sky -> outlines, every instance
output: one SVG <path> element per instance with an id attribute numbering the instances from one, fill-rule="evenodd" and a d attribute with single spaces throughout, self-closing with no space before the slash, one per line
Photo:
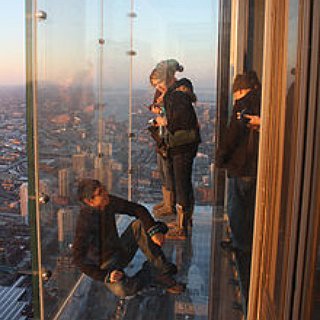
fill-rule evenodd
<path id="1" fill-rule="evenodd" d="M 0 22 L 1 20 L 0 39 L 1 46 L 0 55 L 0 85 L 11 85 L 24 84 L 25 80 L 25 37 L 24 32 L 25 28 L 24 23 L 24 0 L 0 0 Z"/>
<path id="2" fill-rule="evenodd" d="M 37 0 L 38 8 L 47 12 L 47 21 L 38 21 L 37 54 L 39 81 L 58 82 L 67 86 L 74 83 L 84 84 L 97 83 L 100 67 L 102 71 L 104 84 L 108 88 L 127 88 L 129 83 L 130 58 L 126 53 L 130 48 L 130 20 L 129 16 L 131 0 Z M 201 2 L 192 0 L 134 0 L 134 10 L 137 15 L 133 24 L 133 49 L 138 53 L 133 59 L 133 82 L 135 88 L 146 88 L 149 84 L 149 75 L 153 67 L 161 60 L 174 57 L 186 68 L 182 76 L 190 77 L 198 86 L 211 88 L 215 82 L 218 16 L 218 0 L 202 0 Z M 0 37 L 3 48 L 0 52 L 1 62 L 0 85 L 24 84 L 25 78 L 25 30 L 24 0 L 0 0 L 0 17 L 3 27 L 0 32 Z M 103 48 L 97 43 L 100 35 L 107 41 Z M 101 15 L 101 3 L 103 3 L 103 15 Z"/>

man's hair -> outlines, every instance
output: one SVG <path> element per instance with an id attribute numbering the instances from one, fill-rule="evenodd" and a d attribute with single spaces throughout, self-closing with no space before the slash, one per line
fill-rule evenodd
<path id="1" fill-rule="evenodd" d="M 236 76 L 233 83 L 233 92 L 234 92 L 245 89 L 249 89 L 260 88 L 261 85 L 259 80 L 255 71 L 249 71 L 248 73 L 238 74 Z"/>
<path id="2" fill-rule="evenodd" d="M 102 186 L 100 182 L 100 181 L 93 179 L 84 179 L 79 182 L 77 194 L 78 194 L 78 198 L 81 202 L 82 201 L 85 199 L 91 199 L 96 189 Z"/>

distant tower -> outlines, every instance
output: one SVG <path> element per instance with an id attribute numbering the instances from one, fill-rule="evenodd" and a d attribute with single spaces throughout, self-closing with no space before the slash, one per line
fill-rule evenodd
<path id="1" fill-rule="evenodd" d="M 103 184 L 105 181 L 105 177 L 104 162 L 104 158 L 97 156 L 95 156 L 94 159 L 94 179 L 96 179 L 102 182 Z"/>
<path id="2" fill-rule="evenodd" d="M 39 184 L 39 192 L 42 193 L 46 194 L 50 194 L 50 181 L 47 179 L 40 179 Z"/>
<path id="3" fill-rule="evenodd" d="M 95 157 L 94 160 L 94 173 L 93 177 L 101 182 L 106 188 L 108 192 L 111 192 L 112 188 L 113 179 L 113 175 L 111 163 L 104 158 L 99 157 Z"/>
<path id="4" fill-rule="evenodd" d="M 58 171 L 59 197 L 69 198 L 70 194 L 70 170 L 65 168 Z"/>
<path id="5" fill-rule="evenodd" d="M 84 154 L 76 154 L 72 155 L 72 168 L 74 173 L 80 177 L 83 177 L 84 172 L 86 168 L 85 164 L 86 160 L 86 155 Z"/>
<path id="6" fill-rule="evenodd" d="M 105 146 L 105 153 L 107 157 L 107 159 L 111 159 L 112 157 L 113 147 L 112 143 L 107 143 Z"/>
<path id="7" fill-rule="evenodd" d="M 57 211 L 58 230 L 58 238 L 59 248 L 62 249 L 67 248 L 68 244 L 72 243 L 73 239 L 76 222 L 76 215 L 72 208 L 62 208 Z"/>
<path id="8" fill-rule="evenodd" d="M 25 224 L 28 224 L 28 183 L 26 182 L 21 185 L 19 190 L 20 200 L 20 213 L 24 220 Z"/>
<path id="9" fill-rule="evenodd" d="M 112 166 L 110 162 L 108 162 L 107 167 L 106 183 L 106 187 L 108 191 L 108 192 L 112 192 L 113 180 L 113 175 Z"/>

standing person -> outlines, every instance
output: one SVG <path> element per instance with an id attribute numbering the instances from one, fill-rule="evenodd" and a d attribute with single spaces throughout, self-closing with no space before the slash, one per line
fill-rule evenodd
<path id="1" fill-rule="evenodd" d="M 103 281 L 108 289 L 117 296 L 122 297 L 133 295 L 150 283 L 150 271 L 155 269 L 156 273 L 155 279 L 156 283 L 166 288 L 167 292 L 174 294 L 179 294 L 184 290 L 183 286 L 177 283 L 172 276 L 177 270 L 175 265 L 168 262 L 161 248 L 164 242 L 167 227 L 162 223 L 156 223 L 145 207 L 109 194 L 98 180 L 84 179 L 79 183 L 78 194 L 79 200 L 83 202 L 77 222 L 76 231 L 73 247 L 73 254 L 74 262 L 80 269 L 84 273 L 95 280 Z M 133 258 L 139 247 L 149 261 L 151 268 L 142 268 L 137 274 L 132 277 L 127 276 L 123 270 Z M 138 218 L 127 227 L 120 237 L 116 226 L 115 214 L 124 214 Z"/>
<path id="2" fill-rule="evenodd" d="M 191 81 L 185 78 L 179 80 L 175 77 L 176 71 L 183 72 L 183 67 L 174 59 L 160 61 L 150 75 L 150 82 L 156 89 L 163 93 L 163 100 L 166 117 L 157 117 L 156 120 L 159 126 L 166 126 L 167 132 L 167 141 L 169 152 L 169 159 L 173 177 L 174 190 L 176 199 L 177 219 L 177 227 L 171 233 L 171 237 L 178 239 L 185 240 L 187 236 L 188 225 L 191 224 L 194 204 L 194 198 L 192 182 L 192 170 L 193 160 L 196 155 L 200 138 L 199 126 L 193 104 L 196 100 Z"/>
<path id="3" fill-rule="evenodd" d="M 253 229 L 256 193 L 256 183 L 259 140 L 260 118 L 261 86 L 256 74 L 253 70 L 252 72 L 236 75 L 233 86 L 234 105 L 231 118 L 230 123 L 225 136 L 225 140 L 217 151 L 216 167 L 227 169 L 228 181 L 228 213 L 231 232 L 231 240 L 221 241 L 221 246 L 235 251 L 237 262 L 238 260 L 240 278 L 244 292 L 245 298 L 247 300 L 249 287 L 251 258 L 253 235 Z"/>
<path id="4" fill-rule="evenodd" d="M 162 187 L 163 201 L 158 204 L 154 205 L 152 212 L 156 218 L 159 218 L 176 215 L 175 202 L 175 196 L 173 188 L 173 179 L 165 143 L 166 130 L 166 126 L 160 126 L 155 123 L 153 123 L 149 129 L 155 138 L 157 144 L 156 148 L 157 156 L 157 163 L 161 181 Z M 165 110 L 163 104 L 163 93 L 156 89 L 153 104 L 149 106 L 149 110 L 156 115 L 164 117 L 165 115 Z"/>
<path id="5" fill-rule="evenodd" d="M 261 91 L 261 87 L 255 72 L 252 71 L 244 74 L 238 74 L 235 78 L 233 85 L 234 106 L 229 126 L 227 129 L 224 141 L 221 146 L 217 151 L 216 167 L 227 169 L 228 179 L 228 212 L 231 231 L 231 239 L 230 246 L 236 249 L 247 252 L 251 251 L 255 202 L 256 179 L 259 142 L 259 130 Z M 223 247 L 229 243 L 222 243 Z"/>

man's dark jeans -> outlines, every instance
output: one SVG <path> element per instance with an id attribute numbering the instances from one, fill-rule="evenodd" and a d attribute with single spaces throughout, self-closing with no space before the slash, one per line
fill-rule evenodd
<path id="1" fill-rule="evenodd" d="M 234 247 L 243 251 L 247 252 L 251 251 L 253 235 L 253 227 L 255 206 L 256 188 L 256 177 L 232 177 L 228 179 L 228 214 L 232 235 L 232 242 Z"/>
<path id="2" fill-rule="evenodd" d="M 168 159 L 163 158 L 160 154 L 157 153 L 157 163 L 160 174 L 160 177 L 162 185 L 168 190 L 172 191 L 173 189 L 173 182 L 172 169 L 170 166 L 170 160 Z"/>
<path id="3" fill-rule="evenodd" d="M 130 224 L 121 236 L 121 244 L 123 249 L 119 255 L 113 255 L 111 259 L 105 261 L 101 267 L 102 269 L 121 270 L 125 268 L 133 258 L 139 247 L 149 261 L 156 269 L 161 274 L 165 274 L 169 272 L 173 265 L 167 261 L 161 248 L 153 242 L 144 229 L 140 220 L 136 220 Z M 125 276 L 122 280 L 114 283 L 106 282 L 106 287 L 118 297 L 124 297 L 133 295 L 142 288 L 151 281 L 150 271 L 142 269 L 132 277 Z"/>
<path id="4" fill-rule="evenodd" d="M 196 154 L 193 149 L 191 152 L 177 153 L 179 154 L 172 155 L 173 178 L 176 196 L 176 203 L 182 206 L 184 210 L 190 210 L 194 203 L 194 196 L 192 182 L 192 172 L 193 160 Z"/>

